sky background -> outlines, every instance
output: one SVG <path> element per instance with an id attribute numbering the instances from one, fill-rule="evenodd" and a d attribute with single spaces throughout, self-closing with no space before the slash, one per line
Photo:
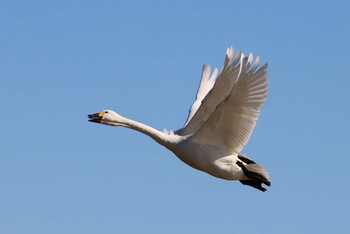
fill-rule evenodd
<path id="1" fill-rule="evenodd" d="M 12 234 L 139 233 L 269 233 L 284 234 L 307 233 L 348 233 L 350 212 L 350 139 L 349 134 L 350 104 L 350 1 L 104 1 L 19 1 L 13 0 L 0 3 L 0 210 L 0 233 Z M 242 152 L 264 165 L 270 174 L 272 186 L 264 193 L 236 182 L 217 179 L 184 164 L 169 151 L 155 143 L 151 138 L 129 129 L 108 127 L 88 122 L 87 115 L 105 109 L 112 109 L 123 115 L 160 129 L 177 129 L 183 126 L 197 89 L 203 63 L 221 68 L 228 46 L 258 55 L 269 64 L 269 94 L 252 137 Z"/>

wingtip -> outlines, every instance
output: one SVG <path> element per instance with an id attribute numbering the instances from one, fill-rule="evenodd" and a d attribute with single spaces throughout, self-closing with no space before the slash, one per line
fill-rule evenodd
<path id="1" fill-rule="evenodd" d="M 210 73 L 211 69 L 211 66 L 208 64 L 204 64 L 202 70 L 202 75 L 205 71 L 206 72 Z"/>
<path id="2" fill-rule="evenodd" d="M 234 48 L 232 47 L 228 47 L 226 51 L 226 56 L 228 60 L 231 60 L 233 58 L 234 52 Z"/>

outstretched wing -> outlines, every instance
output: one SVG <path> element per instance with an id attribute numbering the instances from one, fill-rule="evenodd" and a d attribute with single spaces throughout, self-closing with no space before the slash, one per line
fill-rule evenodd
<path id="1" fill-rule="evenodd" d="M 214 111 L 197 132 L 192 136 L 194 140 L 198 140 L 205 144 L 225 149 L 229 152 L 234 153 L 240 152 L 249 139 L 254 128 L 259 115 L 260 109 L 266 99 L 268 90 L 267 71 L 267 64 L 265 64 L 257 70 L 259 63 L 259 56 L 252 65 L 253 57 L 251 53 L 250 56 L 241 59 L 241 63 L 240 70 L 236 78 L 230 78 L 235 81 L 235 82 L 230 92 L 222 102 L 216 106 Z"/>
<path id="2" fill-rule="evenodd" d="M 218 105 L 228 96 L 229 96 L 235 82 L 239 74 L 240 68 L 239 63 L 241 56 L 241 52 L 239 51 L 234 55 L 234 50 L 232 47 L 227 49 L 226 54 L 224 65 L 217 79 L 216 80 L 217 70 L 216 68 L 210 77 L 210 68 L 208 65 L 204 65 L 203 69 L 201 82 L 197 93 L 197 97 L 190 110 L 190 113 L 185 125 L 185 127 L 176 131 L 176 134 L 181 135 L 188 135 L 193 134 L 199 130 L 202 125 L 206 122 L 213 113 Z"/>
<path id="3" fill-rule="evenodd" d="M 211 75 L 210 74 L 211 70 L 210 65 L 206 64 L 203 66 L 201 79 L 199 87 L 197 91 L 196 98 L 189 111 L 189 115 L 185 124 L 185 126 L 189 123 L 192 118 L 197 111 L 200 106 L 202 101 L 208 93 L 212 88 L 215 83 L 218 71 L 216 67 Z"/>

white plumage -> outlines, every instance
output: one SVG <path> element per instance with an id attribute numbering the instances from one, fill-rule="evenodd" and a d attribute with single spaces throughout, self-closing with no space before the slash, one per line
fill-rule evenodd
<path id="1" fill-rule="evenodd" d="M 224 65 L 218 76 L 216 67 L 211 75 L 210 65 L 204 65 L 200 84 L 197 92 L 196 99 L 190 109 L 189 115 L 184 127 L 172 133 L 159 131 L 144 124 L 123 117 L 111 110 L 104 110 L 96 114 L 89 115 L 89 121 L 114 126 L 124 126 L 141 132 L 148 135 L 171 151 L 181 160 L 192 167 L 210 174 L 216 177 L 229 180 L 240 180 L 242 184 L 254 187 L 262 191 L 266 190 L 261 184 L 270 185 L 269 176 L 262 166 L 251 160 L 241 153 L 242 149 L 249 140 L 259 115 L 260 109 L 266 99 L 268 90 L 267 73 L 267 64 L 259 67 L 260 60 L 258 56 L 254 61 L 253 55 L 245 56 L 239 51 L 235 54 L 233 47 L 227 49 Z"/>

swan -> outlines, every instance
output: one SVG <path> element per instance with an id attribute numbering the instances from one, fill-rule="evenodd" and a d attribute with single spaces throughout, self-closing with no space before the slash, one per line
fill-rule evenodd
<path id="1" fill-rule="evenodd" d="M 160 131 L 149 126 L 124 117 L 111 110 L 103 110 L 95 114 L 88 115 L 89 121 L 110 126 L 120 126 L 136 130 L 149 136 L 172 152 L 183 162 L 194 168 L 207 173 L 215 177 L 227 180 L 238 180 L 244 185 L 251 186 L 265 193 L 266 189 L 263 185 L 271 186 L 268 173 L 262 165 L 256 163 L 240 152 L 249 139 L 255 126 L 261 108 L 266 99 L 268 90 L 267 71 L 267 63 L 259 67 L 260 61 L 258 56 L 254 59 L 252 54 L 246 56 L 240 51 L 236 51 L 231 47 L 226 50 L 226 55 L 223 67 L 219 75 L 216 67 L 211 74 L 210 65 L 204 65 L 199 86 L 195 100 L 190 109 L 188 117 L 183 128 L 175 131 Z"/>

